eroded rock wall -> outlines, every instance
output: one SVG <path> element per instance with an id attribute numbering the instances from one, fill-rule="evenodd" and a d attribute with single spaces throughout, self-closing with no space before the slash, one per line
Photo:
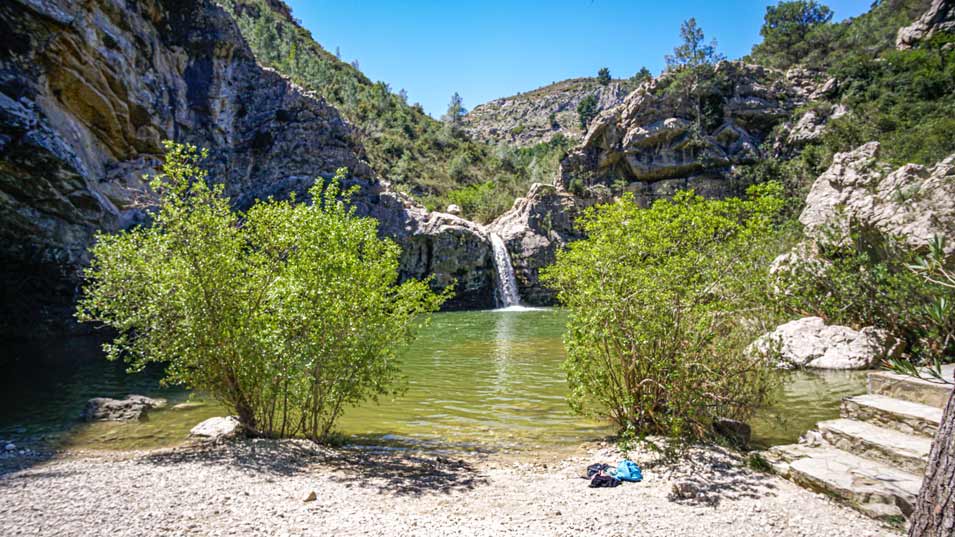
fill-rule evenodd
<path id="1" fill-rule="evenodd" d="M 599 115 L 594 121 L 580 145 L 568 154 L 561 164 L 561 184 L 566 189 L 572 190 L 599 184 L 630 190 L 643 203 L 672 195 L 676 190 L 690 188 L 705 196 L 721 196 L 734 192 L 730 179 L 732 166 L 753 163 L 764 157 L 761 146 L 774 127 L 789 118 L 793 109 L 803 101 L 802 93 L 782 73 L 739 62 L 720 62 L 710 80 L 705 81 L 707 90 L 675 91 L 674 73 L 666 74 L 629 94 L 622 104 Z"/>
<path id="2" fill-rule="evenodd" d="M 363 187 L 357 200 L 364 214 L 379 216 L 392 210 L 391 221 L 406 223 L 382 228 L 402 244 L 425 244 L 430 253 L 426 262 L 412 248 L 402 261 L 404 277 L 423 277 L 437 269 L 445 271 L 435 280 L 446 280 L 448 273 L 465 278 L 465 288 L 473 291 L 492 282 L 492 267 L 473 263 L 466 268 L 435 260 L 459 259 L 457 247 L 480 251 L 483 237 L 464 226 L 426 224 L 429 217 L 419 209 L 380 198 L 387 188 L 376 180 L 351 129 L 334 108 L 275 73 L 258 65 L 230 16 L 211 0 L 88 0 L 13 0 L 0 4 L 0 278 L 4 308 L 0 316 L 0 335 L 22 335 L 36 329 L 38 321 L 58 320 L 57 331 L 67 327 L 87 249 L 96 230 L 115 231 L 143 221 L 152 198 L 141 177 L 161 165 L 162 140 L 171 139 L 208 148 L 211 154 L 204 165 L 241 207 L 258 198 L 307 189 L 317 176 L 332 176 L 338 167 L 348 167 L 353 181 Z M 462 237 L 455 242 L 446 238 L 456 232 Z"/>

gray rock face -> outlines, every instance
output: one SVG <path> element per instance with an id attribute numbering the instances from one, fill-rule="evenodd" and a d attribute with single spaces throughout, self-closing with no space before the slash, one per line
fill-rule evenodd
<path id="1" fill-rule="evenodd" d="M 140 395 L 129 395 L 124 399 L 100 398 L 93 398 L 88 401 L 82 415 L 84 420 L 89 421 L 129 421 L 141 419 L 147 411 L 165 406 L 166 401 L 162 399 L 155 399 Z"/>
<path id="2" fill-rule="evenodd" d="M 702 126 L 703 132 L 695 135 L 697 102 L 680 91 L 667 91 L 673 76 L 664 75 L 630 94 L 621 105 L 603 113 L 595 119 L 580 146 L 568 154 L 561 164 L 561 182 L 568 190 L 577 181 L 584 185 L 624 183 L 644 204 L 669 195 L 678 189 L 691 187 L 706 196 L 719 196 L 732 192 L 728 180 L 732 165 L 754 163 L 763 155 L 760 146 L 774 126 L 788 118 L 791 111 L 801 100 L 793 85 L 780 73 L 737 62 L 721 62 L 716 69 L 716 83 L 707 98 L 710 123 Z"/>
<path id="3" fill-rule="evenodd" d="M 824 369 L 866 369 L 876 365 L 885 359 L 894 356 L 898 348 L 897 341 L 884 331 L 870 327 L 858 331 L 842 326 L 827 326 L 820 317 L 808 317 L 784 324 L 757 339 L 751 347 L 753 351 L 770 359 L 778 359 L 778 367 L 787 369 L 798 367 L 804 367 Z"/>
<path id="4" fill-rule="evenodd" d="M 0 294 L 6 307 L 0 317 L 0 335 L 35 334 L 41 321 L 58 320 L 56 331 L 69 328 L 79 269 L 87 263 L 87 249 L 96 230 L 115 231 L 144 221 L 153 198 L 141 177 L 160 166 L 164 138 L 208 147 L 210 154 L 204 165 L 241 208 L 262 197 L 306 190 L 318 176 L 331 177 L 338 167 L 348 167 L 353 181 L 363 187 L 356 200 L 366 214 L 380 215 L 389 206 L 401 212 L 394 219 L 429 218 L 420 210 L 405 210 L 380 197 L 388 188 L 376 181 L 348 124 L 326 102 L 258 64 L 230 16 L 211 0 L 148 0 L 125 4 L 102 0 L 85 2 L 16 0 L 0 4 L 0 29 L 5 35 L 0 61 Z M 464 287 L 473 291 L 485 275 L 433 260 L 462 259 L 458 246 L 470 247 L 477 237 L 450 241 L 446 227 L 423 223 L 386 229 L 398 242 L 428 245 L 428 259 L 422 259 L 424 246 L 405 256 L 406 277 L 424 277 L 433 267 L 466 280 Z"/>
<path id="5" fill-rule="evenodd" d="M 632 84 L 624 81 L 615 81 L 604 87 L 593 78 L 579 78 L 560 82 L 528 92 L 496 100 L 476 106 L 464 117 L 464 129 L 473 138 L 495 144 L 499 143 L 518 146 L 528 146 L 548 141 L 558 133 L 575 140 L 582 138 L 584 133 L 580 128 L 577 107 L 582 99 L 593 94 L 597 99 L 597 110 L 602 111 L 620 104 L 632 88 Z"/>
<path id="6" fill-rule="evenodd" d="M 198 439 L 212 441 L 233 438 L 241 434 L 243 429 L 237 418 L 233 416 L 227 416 L 225 417 L 216 417 L 210 418 L 198 424 L 190 430 L 190 437 Z"/>
<path id="7" fill-rule="evenodd" d="M 806 200 L 806 206 L 799 219 L 811 239 L 822 242 L 845 240 L 851 229 L 876 230 L 882 234 L 899 238 L 911 247 L 918 248 L 928 245 L 937 234 L 949 237 L 946 253 L 951 256 L 955 247 L 955 198 L 955 154 L 931 167 L 909 164 L 894 170 L 878 160 L 879 144 L 873 141 L 850 152 L 836 154 L 832 166 L 815 181 Z"/>
<path id="8" fill-rule="evenodd" d="M 921 41 L 929 38 L 938 32 L 949 32 L 955 30 L 955 0 L 933 0 L 927 11 L 917 20 L 912 24 L 899 30 L 896 39 L 896 45 L 898 49 L 903 50 L 913 48 Z"/>
<path id="9" fill-rule="evenodd" d="M 516 200 L 512 209 L 500 216 L 487 227 L 489 231 L 497 234 L 503 239 L 510 255 L 522 300 L 529 305 L 551 305 L 554 301 L 554 292 L 540 284 L 539 277 L 540 269 L 554 262 L 558 250 L 571 241 L 583 238 L 573 223 L 582 210 L 600 200 L 595 194 L 585 197 L 575 196 L 555 186 L 534 183 L 525 197 Z"/>
<path id="10" fill-rule="evenodd" d="M 385 191 L 368 198 L 374 202 L 359 206 L 359 211 L 378 219 L 380 233 L 392 238 L 402 247 L 400 277 L 421 279 L 432 276 L 431 284 L 436 289 L 442 289 L 449 284 L 455 283 L 455 297 L 444 305 L 448 309 L 489 308 L 494 306 L 494 288 L 495 282 L 493 257 L 489 240 L 482 226 L 451 214 L 436 212 L 430 212 L 398 193 Z"/>

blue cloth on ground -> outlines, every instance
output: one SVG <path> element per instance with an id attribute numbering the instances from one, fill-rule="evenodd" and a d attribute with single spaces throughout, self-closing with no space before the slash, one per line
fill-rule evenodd
<path id="1" fill-rule="evenodd" d="M 642 481 L 642 472 L 639 466 L 630 460 L 621 460 L 618 464 L 616 470 L 613 474 L 616 479 L 631 482 L 638 482 Z"/>

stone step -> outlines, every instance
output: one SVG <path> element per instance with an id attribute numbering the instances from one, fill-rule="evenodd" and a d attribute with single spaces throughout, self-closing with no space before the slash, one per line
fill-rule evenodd
<path id="1" fill-rule="evenodd" d="M 919 475 L 924 475 L 932 442 L 931 438 L 911 435 L 859 421 L 844 419 L 835 419 L 818 423 L 817 427 L 825 441 L 834 447 L 856 455 L 894 466 L 904 471 Z"/>
<path id="2" fill-rule="evenodd" d="M 866 394 L 858 396 L 849 397 L 843 400 L 841 414 L 843 418 L 867 422 L 877 426 L 895 430 L 907 434 L 933 437 L 937 431 L 942 417 L 942 408 L 901 400 L 878 394 Z"/>
<path id="3" fill-rule="evenodd" d="M 909 517 L 912 513 L 921 483 L 921 477 L 879 462 L 868 459 L 828 446 L 811 446 L 804 444 L 774 447 L 765 453 L 766 458 L 784 470 L 781 475 L 802 486 L 825 494 L 847 503 L 871 517 L 895 523 L 901 522 L 900 517 Z"/>
<path id="4" fill-rule="evenodd" d="M 868 374 L 868 393 L 883 395 L 894 398 L 940 408 L 944 408 L 952 389 L 952 385 L 930 380 L 921 379 L 888 371 L 876 371 Z M 952 379 L 955 372 L 955 364 L 942 366 L 943 378 Z"/>

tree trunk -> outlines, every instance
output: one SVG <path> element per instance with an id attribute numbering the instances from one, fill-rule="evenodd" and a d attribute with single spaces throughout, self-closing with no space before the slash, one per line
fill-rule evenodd
<path id="1" fill-rule="evenodd" d="M 953 392 L 946 405 L 938 432 L 932 444 L 929 463 L 916 504 L 909 531 L 909 537 L 955 537 L 955 392 Z"/>

